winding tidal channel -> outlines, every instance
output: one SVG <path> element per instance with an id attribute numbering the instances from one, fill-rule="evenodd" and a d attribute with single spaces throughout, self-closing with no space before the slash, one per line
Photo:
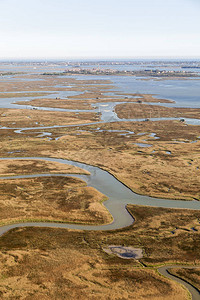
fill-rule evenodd
<path id="1" fill-rule="evenodd" d="M 170 208 L 191 209 L 200 210 L 200 202 L 196 201 L 186 201 L 161 199 L 140 195 L 135 193 L 112 175 L 108 172 L 98 167 L 74 161 L 63 159 L 44 157 L 5 157 L 0 159 L 1 160 L 41 160 L 57 162 L 72 165 L 86 170 L 90 172 L 90 175 L 64 174 L 45 174 L 23 175 L 0 177 L 0 180 L 8 179 L 23 178 L 62 176 L 71 176 L 79 178 L 87 182 L 87 185 L 93 187 L 108 197 L 108 199 L 104 204 L 113 217 L 113 222 L 105 225 L 85 225 L 47 222 L 35 222 L 11 224 L 0 227 L 0 236 L 14 228 L 35 226 L 40 227 L 61 228 L 65 228 L 79 230 L 112 230 L 126 227 L 132 224 L 134 220 L 127 210 L 125 205 L 129 204 L 142 205 L 158 207 Z M 101 115 L 101 121 L 89 124 L 96 124 L 105 122 L 124 121 L 139 121 L 139 119 L 119 119 L 114 112 L 114 108 L 117 103 L 110 103 L 108 102 L 105 109 L 101 104 L 102 103 L 95 104 L 96 109 L 92 111 L 98 111 Z M 175 264 L 174 266 L 164 266 L 159 268 L 158 270 L 161 274 L 182 284 L 189 290 L 194 300 L 200 299 L 200 294 L 198 290 L 190 284 L 176 277 L 169 274 L 167 270 L 172 267 L 177 268 Z M 60 127 L 77 126 L 73 125 L 44 127 L 22 128 L 8 128 L 11 129 L 15 129 L 15 132 L 20 134 L 27 130 L 44 129 Z M 16 104 L 11 103 L 13 99 L 5 99 L 5 103 L 0 104 L 2 107 L 15 108 L 20 107 Z M 186 122 L 190 124 L 200 124 L 200 119 L 185 119 Z M 37 107 L 37 109 L 53 110 L 58 111 L 58 109 Z M 22 106 L 19 108 L 33 108 L 26 106 Z M 85 111 L 83 110 L 75 110 L 78 112 Z M 63 110 L 62 111 L 75 111 L 73 110 Z M 88 124 L 78 124 L 78 126 Z M 159 118 L 151 120 L 159 120 Z M 186 266 L 178 266 L 182 268 Z"/>
<path id="2" fill-rule="evenodd" d="M 43 157 L 17 157 L 13 158 L 0 158 L 0 160 L 43 160 L 72 165 L 81 168 L 90 172 L 90 175 L 64 174 L 45 174 L 23 175 L 0 177 L 0 180 L 7 179 L 24 178 L 62 176 L 73 176 L 85 180 L 88 186 L 93 187 L 110 198 L 105 203 L 105 205 L 113 217 L 113 221 L 111 224 L 103 225 L 84 225 L 70 224 L 48 223 L 28 223 L 14 224 L 0 227 L 0 236 L 11 228 L 31 226 L 54 227 L 87 230 L 112 230 L 126 227 L 132 224 L 134 220 L 133 219 L 126 209 L 126 204 L 132 204 L 152 206 L 157 207 L 176 208 L 193 209 L 200 210 L 200 202 L 196 201 L 169 200 L 150 197 L 137 194 L 127 187 L 108 172 L 101 169 L 101 168 L 86 164 L 70 160 L 53 158 Z"/>
<path id="3" fill-rule="evenodd" d="M 135 221 L 126 209 L 126 204 L 135 204 L 152 206 L 174 208 L 200 209 L 200 203 L 197 201 L 185 201 L 165 200 L 136 194 L 127 187 L 108 172 L 94 166 L 69 160 L 44 157 L 16 157 L 14 158 L 1 158 L 1 160 L 23 160 L 28 159 L 35 160 L 39 159 L 77 166 L 90 172 L 90 175 L 64 174 L 42 174 L 9 176 L 0 178 L 1 180 L 5 179 L 24 178 L 42 177 L 51 176 L 73 176 L 85 180 L 88 185 L 95 188 L 104 194 L 109 198 L 105 203 L 106 207 L 113 216 L 113 222 L 106 225 L 78 225 L 78 224 L 35 222 L 11 224 L 0 227 L 0 236 L 13 228 L 38 226 L 38 227 L 63 228 L 85 230 L 108 230 L 117 229 L 131 225 Z M 161 274 L 182 284 L 188 289 L 192 296 L 193 300 L 199 299 L 200 295 L 198 290 L 190 284 L 168 273 L 168 268 L 177 267 L 176 265 L 172 266 L 164 266 L 158 269 Z"/>

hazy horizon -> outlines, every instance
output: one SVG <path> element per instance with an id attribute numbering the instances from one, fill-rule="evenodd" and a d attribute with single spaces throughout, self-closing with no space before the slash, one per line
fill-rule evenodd
<path id="1" fill-rule="evenodd" d="M 43 57 L 35 57 L 25 58 L 21 57 L 17 58 L 12 57 L 10 58 L 0 59 L 0 62 L 51 62 L 60 62 L 73 61 L 78 62 L 91 61 L 100 61 L 104 62 L 109 61 L 117 62 L 118 61 L 123 62 L 133 61 L 137 62 L 154 61 L 170 61 L 174 62 L 179 61 L 200 61 L 200 57 L 60 57 L 51 57 L 47 58 Z"/>
<path id="2" fill-rule="evenodd" d="M 200 5 L 199 0 L 124 0 L 123 2 L 118 0 L 103 0 L 100 2 L 89 0 L 82 1 L 78 0 L 57 0 L 56 2 L 52 0 L 37 0 L 33 1 L 17 0 L 0 0 L 0 60 L 7 60 L 21 59 L 25 60 L 79 59 L 148 59 L 173 58 L 187 59 L 200 58 L 200 23 L 199 19 Z"/>

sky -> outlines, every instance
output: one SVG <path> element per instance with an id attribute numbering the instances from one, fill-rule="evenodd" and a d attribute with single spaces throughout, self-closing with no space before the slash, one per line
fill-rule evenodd
<path id="1" fill-rule="evenodd" d="M 0 0 L 0 59 L 15 58 L 44 58 L 48 59 L 79 58 L 158 58 L 162 57 L 173 58 L 200 58 L 200 0 L 95 0 Z"/>

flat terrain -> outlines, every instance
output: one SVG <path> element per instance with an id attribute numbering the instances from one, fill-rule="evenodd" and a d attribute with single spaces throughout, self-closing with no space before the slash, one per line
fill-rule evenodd
<path id="1" fill-rule="evenodd" d="M 86 68 L 86 69 L 82 68 L 78 69 L 75 69 L 71 68 L 73 69 L 68 69 L 62 73 L 59 74 L 62 75 L 72 75 L 70 74 L 77 75 L 101 75 L 99 76 L 105 75 L 103 76 L 108 75 L 113 76 L 111 75 L 118 76 L 133 76 L 154 78 L 154 77 L 163 79 L 165 78 L 169 79 L 180 78 L 185 78 L 198 77 L 198 74 L 197 74 L 193 72 L 175 71 L 157 70 L 136 70 L 132 71 L 126 70 L 106 69 L 102 69 L 96 68 L 97 69 L 90 68 Z M 47 75 L 50 73 L 46 73 L 43 75 Z"/>
<path id="2" fill-rule="evenodd" d="M 84 181 L 74 178 L 68 178 L 60 176 L 58 177 L 47 177 L 28 179 L 16 179 L 0 181 L 0 187 L 1 191 L 0 200 L 1 209 L 0 214 L 0 223 L 3 224 L 25 221 L 52 221 L 71 222 L 87 224 L 103 224 L 110 223 L 112 220 L 111 216 L 101 203 L 107 198 L 92 187 L 87 187 Z"/>
<path id="3" fill-rule="evenodd" d="M 20 109 L 0 109 L 1 117 L 1 126 L 6 128 L 0 130 L 1 142 L 0 155 L 3 157 L 20 155 L 21 156 L 48 156 L 62 158 L 74 159 L 99 166 L 107 170 L 137 193 L 166 198 L 191 200 L 200 198 L 199 189 L 199 171 L 200 165 L 199 158 L 200 126 L 190 126 L 178 121 L 134 122 L 113 122 L 109 123 L 83 126 L 81 125 L 100 121 L 100 114 L 93 112 L 74 112 L 48 111 Z M 74 78 L 69 78 L 54 76 L 21 75 L 22 81 L 19 80 L 19 76 L 15 75 L 18 80 L 0 83 L 2 90 L 6 94 L 33 93 L 45 91 L 55 93 L 55 98 L 43 98 L 33 99 L 30 104 L 49 107 L 72 108 L 78 109 L 85 108 L 91 108 L 91 104 L 108 101 L 129 102 L 117 106 L 118 114 L 123 117 L 138 117 L 146 118 L 156 116 L 199 117 L 199 109 L 168 108 L 163 106 L 143 104 L 150 102 L 173 102 L 170 100 L 157 98 L 153 95 L 141 94 L 130 94 L 114 91 L 114 95 L 105 94 L 114 88 L 109 81 L 101 80 L 78 80 Z M 70 95 L 65 99 L 60 98 L 55 92 L 77 92 L 77 95 Z M 58 126 L 77 125 L 73 127 L 42 129 L 43 126 Z M 17 128 L 25 128 L 42 127 L 35 130 L 27 130 L 20 132 L 13 130 Z M 23 82 L 23 76 L 28 80 Z"/>
<path id="4" fill-rule="evenodd" d="M 199 190 L 200 182 L 200 178 L 199 174 L 200 170 L 199 147 L 200 126 L 187 125 L 181 122 L 175 121 L 162 121 L 152 122 L 124 122 L 62 128 L 55 128 L 31 130 L 27 130 L 20 133 L 15 133 L 14 130 L 3 129 L 0 131 L 1 137 L 0 157 L 5 157 L 18 155 L 23 156 L 47 156 L 75 160 L 99 166 L 107 170 L 127 185 L 134 191 L 140 194 L 144 194 L 164 198 L 192 200 L 200 198 Z"/>
<path id="5" fill-rule="evenodd" d="M 22 105 L 30 105 L 40 107 L 49 107 L 69 109 L 91 109 L 95 108 L 91 106 L 91 104 L 109 102 L 118 102 L 139 103 L 173 103 L 173 101 L 165 99 L 161 99 L 149 94 L 133 94 L 119 93 L 115 91 L 112 96 L 106 94 L 109 92 L 104 88 L 106 87 L 99 86 L 99 89 L 92 87 L 93 88 L 86 87 L 90 90 L 73 96 L 68 96 L 66 100 L 58 97 L 52 98 L 43 98 L 35 99 L 28 101 L 18 101 L 17 104 Z"/>
<path id="6" fill-rule="evenodd" d="M 40 160 L 39 159 L 35 160 L 28 159 L 18 160 L 1 160 L 0 158 L 0 180 L 2 175 L 3 176 L 23 175 L 38 174 L 46 174 L 50 173 L 52 174 L 61 173 L 80 174 L 84 174 L 88 175 L 90 173 L 89 172 L 78 167 L 60 163 L 56 162 Z"/>
<path id="7" fill-rule="evenodd" d="M 50 176 L 32 178 L 16 179 L 8 179 L 0 180 L 0 204 L 1 208 L 0 213 L 0 224 L 4 224 L 22 221 L 50 221 L 71 222 L 89 224 L 104 224 L 112 222 L 112 217 L 102 204 L 106 197 L 98 191 L 91 187 L 88 187 L 84 181 L 77 178 L 63 176 L 58 174 L 59 176 L 54 177 Z M 77 167 L 39 160 L 0 160 L 1 171 L 0 176 L 26 175 L 35 174 L 47 174 L 51 175 L 58 173 L 89 174 L 88 172 Z"/>
<path id="8" fill-rule="evenodd" d="M 4 158 L 29 157 L 53 157 L 74 160 L 100 167 L 113 175 L 136 193 L 167 199 L 200 200 L 200 126 L 188 125 L 182 121 L 167 120 L 139 122 L 121 121 L 115 122 L 111 119 L 106 123 L 101 122 L 101 114 L 92 110 L 97 103 L 120 102 L 116 109 L 119 118 L 136 118 L 149 119 L 157 117 L 199 118 L 199 109 L 168 108 L 157 104 L 172 103 L 167 99 L 160 99 L 151 94 L 130 94 L 117 91 L 110 80 L 91 80 L 86 77 L 82 80 L 71 77 L 48 75 L 17 75 L 13 76 L 9 81 L 0 81 L 0 102 L 20 100 L 19 109 L 7 108 L 0 108 L 0 136 L 1 140 L 0 157 Z M 0 238 L 0 298 L 5 299 L 95 299 L 119 299 L 188 300 L 188 292 L 179 285 L 161 276 L 157 271 L 158 266 L 165 264 L 190 264 L 195 266 L 200 264 L 200 211 L 169 209 L 128 205 L 128 210 L 135 220 L 134 225 L 119 230 L 105 231 L 76 231 L 64 229 L 36 228 L 22 228 L 10 230 Z M 107 196 L 90 187 L 82 180 L 72 176 L 66 177 L 61 174 L 88 174 L 84 170 L 70 166 L 39 160 L 7 160 L 0 160 L 0 177 L 16 175 L 45 174 L 60 175 L 21 179 L 0 179 L 0 223 L 5 224 L 31 220 L 65 222 L 87 224 L 106 224 L 112 221 L 112 217 L 102 204 Z M 137 259 L 124 259 L 113 254 L 105 253 L 103 249 L 112 245 L 141 249 L 143 254 Z M 200 284 L 198 268 L 191 270 L 172 270 L 194 284 Z M 69 109 L 86 109 L 90 112 L 74 112 L 39 110 L 39 107 Z M 20 109 L 21 105 L 33 105 L 38 109 Z"/>
<path id="9" fill-rule="evenodd" d="M 142 206 L 128 205 L 128 210 L 135 218 L 136 222 L 126 230 L 123 230 L 123 236 L 121 243 L 138 246 L 143 248 L 143 257 L 140 261 L 144 263 L 147 266 L 158 265 L 162 263 L 167 264 L 179 263 L 192 264 L 200 264 L 199 246 L 200 248 L 199 241 L 200 237 L 199 233 L 200 229 L 200 212 L 193 210 L 159 208 Z M 124 235 L 127 236 L 123 242 Z M 120 236 L 119 232 L 116 237 Z"/>
<path id="10" fill-rule="evenodd" d="M 165 198 L 190 200 L 194 198 L 198 200 L 200 196 L 199 191 L 200 179 L 199 140 L 200 126 L 186 126 L 184 123 L 175 121 L 159 121 L 155 122 L 130 122 L 103 124 L 99 126 L 95 125 L 70 129 L 57 129 L 55 137 L 59 137 L 57 145 L 60 149 L 52 154 L 50 149 L 42 150 L 42 155 L 74 159 L 99 166 L 107 170 L 137 193 L 142 194 Z M 51 131 L 53 136 L 56 131 Z"/>
<path id="11" fill-rule="evenodd" d="M 153 105 L 128 103 L 124 103 L 116 106 L 115 110 L 119 118 L 123 118 L 127 119 L 134 118 L 170 118 L 168 117 L 175 118 L 193 118 L 200 119 L 200 109 L 198 108 L 186 108 L 170 107 L 166 107 L 157 105 Z"/>
<path id="12" fill-rule="evenodd" d="M 194 286 L 200 291 L 200 268 L 196 267 L 192 268 L 173 268 L 169 269 L 169 273 L 178 277 L 182 279 L 183 279 L 188 282 Z"/>
<path id="13" fill-rule="evenodd" d="M 18 101 L 17 104 L 22 105 L 30 105 L 38 107 L 49 107 L 67 109 L 71 109 L 76 110 L 74 109 L 88 110 L 93 109 L 89 102 L 87 101 L 74 100 L 66 99 L 53 99 L 44 98 L 40 99 L 36 99 L 28 101 Z"/>
<path id="14" fill-rule="evenodd" d="M 129 206 L 129 210 L 137 220 L 130 228 L 107 232 L 93 232 L 73 231 L 60 229 L 30 228 L 16 229 L 6 233 L 0 240 L 1 260 L 1 276 L 0 289 L 2 297 L 8 300 L 11 295 L 23 299 L 35 299 L 39 298 L 50 299 L 70 299 L 70 297 L 84 299 L 121 299 L 122 293 L 124 299 L 164 299 L 178 299 L 183 300 L 188 299 L 186 290 L 179 285 L 159 275 L 156 270 L 157 266 L 163 263 L 186 263 L 191 264 L 200 262 L 199 235 L 199 226 L 200 212 L 196 211 L 184 210 L 163 209 L 138 206 Z M 142 248 L 144 257 L 138 260 L 120 258 L 112 254 L 108 254 L 103 251 L 104 247 L 115 244 Z M 198 231 L 190 230 L 193 225 Z M 176 234 L 171 233 L 176 228 Z"/>
<path id="15" fill-rule="evenodd" d="M 73 159 L 96 165 L 106 169 L 136 192 L 157 197 L 188 200 L 200 198 L 199 189 L 199 170 L 200 166 L 199 157 L 200 126 L 190 126 L 178 121 L 136 122 L 120 122 L 83 126 L 81 124 L 100 121 L 99 113 L 91 112 L 64 112 L 19 109 L 1 109 L 1 126 L 10 128 L 39 127 L 61 125 L 81 125 L 74 127 L 27 130 L 20 133 L 5 129 L 1 129 L 1 145 L 0 154 L 5 157 L 19 154 L 23 156 L 49 156 Z M 76 91 L 77 95 L 70 95 L 65 99 L 60 98 L 56 93 L 53 99 L 41 97 L 25 103 L 40 106 L 76 109 L 91 108 L 91 104 L 108 101 L 129 102 L 118 105 L 115 109 L 120 117 L 144 118 L 155 117 L 199 117 L 199 109 L 168 108 L 163 106 L 143 104 L 150 102 L 173 102 L 166 99 L 159 99 L 151 95 L 143 94 L 128 94 L 115 91 L 115 95 L 109 95 L 105 92 L 114 91 L 110 81 L 96 80 L 77 80 L 73 78 L 60 78 L 56 76 L 39 76 L 33 75 L 26 78 L 33 81 L 5 82 L 1 89 L 7 92 L 21 91 L 25 92 L 42 91 Z"/>
<path id="16" fill-rule="evenodd" d="M 64 112 L 42 111 L 31 110 L 21 109 L 0 109 L 1 120 L 0 123 L 2 127 L 14 128 L 35 127 L 40 127 L 60 125 L 74 124 L 78 124 L 94 122 L 99 120 L 98 114 L 91 112 L 77 112 L 71 113 L 73 112 Z"/>
<path id="17" fill-rule="evenodd" d="M 12 76 L 13 80 L 3 81 L 0 82 L 0 90 L 4 98 L 4 93 L 14 93 L 13 97 L 18 97 L 19 93 L 39 93 L 43 95 L 48 95 L 50 92 L 56 95 L 58 91 L 68 91 L 83 92 L 89 88 L 94 91 L 99 90 L 99 87 L 105 90 L 112 88 L 111 81 L 107 80 L 78 80 L 72 77 L 65 77 L 61 78 L 58 76 L 53 76 L 31 75 L 26 74 L 24 75 L 18 75 Z"/>

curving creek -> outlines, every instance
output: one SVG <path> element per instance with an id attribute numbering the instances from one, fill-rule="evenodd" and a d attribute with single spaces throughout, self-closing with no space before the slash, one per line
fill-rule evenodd
<path id="1" fill-rule="evenodd" d="M 64 174 L 44 174 L 24 175 L 0 177 L 1 180 L 5 179 L 24 178 L 51 176 L 73 176 L 82 179 L 87 182 L 87 185 L 95 188 L 108 197 L 108 199 L 104 204 L 113 217 L 113 221 L 111 224 L 103 225 L 86 225 L 55 223 L 37 222 L 12 224 L 3 226 L 0 227 L 0 236 L 2 235 L 11 229 L 21 227 L 28 227 L 37 226 L 41 227 L 62 228 L 85 230 L 112 230 L 122 228 L 130 225 L 135 221 L 126 209 L 126 204 L 134 204 L 152 206 L 156 207 L 177 208 L 191 209 L 200 210 L 200 202 L 196 201 L 186 201 L 161 199 L 140 195 L 135 193 L 108 172 L 100 168 L 90 165 L 70 160 L 44 157 L 9 157 L 7 158 L 0 158 L 0 160 L 25 160 L 29 159 L 34 160 L 40 159 L 48 161 L 52 161 L 79 167 L 90 172 L 90 175 Z M 124 119 L 119 119 L 114 112 L 114 108 L 117 103 L 118 102 L 112 103 L 107 102 L 105 107 L 101 103 L 95 104 L 96 108 L 101 114 L 101 121 L 93 123 L 95 124 L 103 122 L 124 121 Z M 161 274 L 182 284 L 189 290 L 194 300 L 200 299 L 200 294 L 198 290 L 190 284 L 168 273 L 168 269 L 174 267 L 190 267 L 173 265 L 174 266 L 163 266 L 157 269 Z M 17 133 L 19 134 L 28 129 L 41 129 L 73 126 L 77 125 L 68 125 L 64 126 L 43 127 L 23 128 L 15 128 Z M 11 99 L 6 99 L 6 103 L 2 104 L 1 106 L 10 108 L 14 106 L 16 108 L 20 107 L 16 104 L 11 103 Z M 200 124 L 200 120 L 188 119 L 184 119 L 191 124 Z M 20 108 L 30 109 L 30 107 L 21 106 Z M 43 108 L 39 107 L 36 109 L 44 109 L 49 110 L 49 108 Z M 76 126 L 87 125 L 88 124 L 80 124 Z M 65 111 L 74 111 L 72 110 L 62 110 Z M 137 120 L 127 120 L 126 121 L 135 121 Z M 51 109 L 55 111 L 59 109 Z M 77 110 L 77 112 L 81 112 L 81 110 Z"/>
<path id="2" fill-rule="evenodd" d="M 0 179 L 28 178 L 52 176 L 71 176 L 86 180 L 87 185 L 95 188 L 104 194 L 109 198 L 104 204 L 105 206 L 113 216 L 113 222 L 106 225 L 84 225 L 72 224 L 36 222 L 12 224 L 0 227 L 0 235 L 1 235 L 14 228 L 25 227 L 30 227 L 34 226 L 56 228 L 63 228 L 85 230 L 108 230 L 117 229 L 131 225 L 135 221 L 126 209 L 126 204 L 135 204 L 152 206 L 174 208 L 200 209 L 200 203 L 197 201 L 179 201 L 154 198 L 137 194 L 132 191 L 108 172 L 94 166 L 70 160 L 42 157 L 16 157 L 14 158 L 0 158 L 2 160 L 25 160 L 29 159 L 34 160 L 40 159 L 48 161 L 52 161 L 79 167 L 90 172 L 90 175 L 64 174 L 45 174 L 23 175 L 1 177 Z M 169 266 L 164 266 L 158 269 L 161 274 L 182 284 L 189 290 L 194 300 L 199 299 L 200 295 L 199 291 L 194 287 L 188 283 L 176 277 L 169 274 L 168 271 Z M 169 267 L 177 267 L 176 265 Z"/>

